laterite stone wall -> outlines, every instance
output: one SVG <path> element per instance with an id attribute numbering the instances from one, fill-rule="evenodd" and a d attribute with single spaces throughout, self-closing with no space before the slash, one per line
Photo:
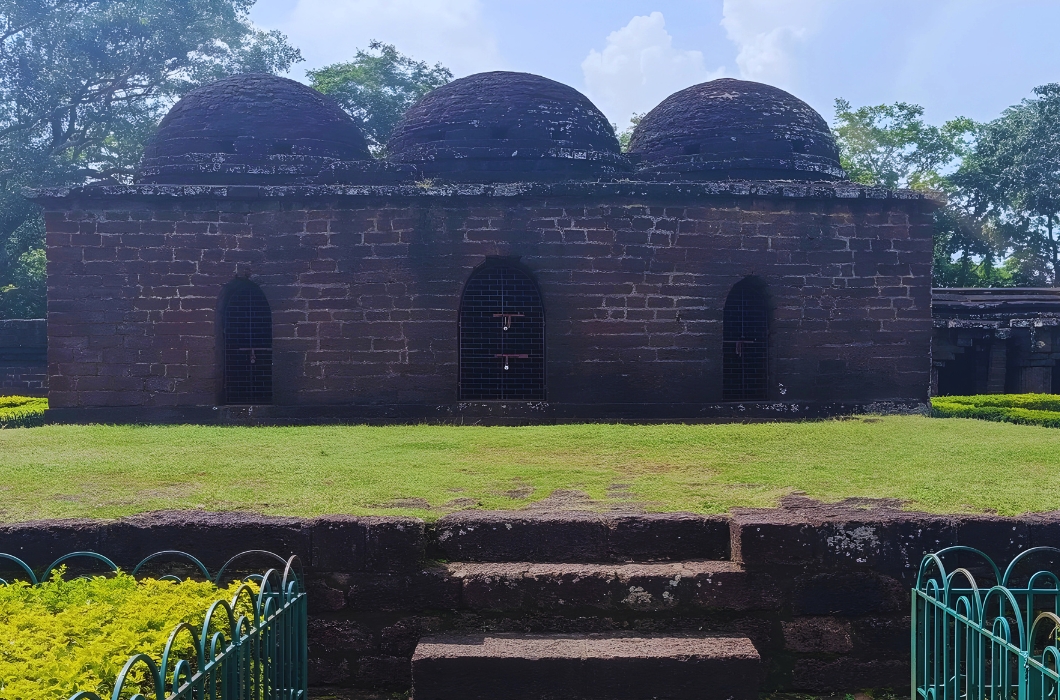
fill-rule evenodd
<path id="1" fill-rule="evenodd" d="M 467 511 L 446 516 L 432 525 L 408 518 L 330 516 L 308 519 L 186 512 L 155 513 L 110 521 L 44 521 L 0 526 L 0 551 L 21 557 L 39 570 L 68 551 L 96 550 L 128 569 L 153 551 L 180 549 L 199 557 L 213 572 L 234 553 L 254 548 L 300 557 L 306 569 L 310 599 L 309 631 L 311 684 L 319 695 L 351 690 L 404 693 L 410 691 L 411 656 L 421 636 L 442 632 L 492 632 L 575 633 L 620 631 L 700 634 L 729 633 L 749 637 L 763 658 L 763 691 L 846 693 L 880 687 L 909 692 L 910 593 L 923 554 L 958 544 L 980 548 L 1002 566 L 1027 547 L 1060 545 L 1060 517 L 1055 513 L 1019 517 L 947 516 L 863 507 L 862 503 L 827 505 L 792 497 L 781 509 L 739 510 L 728 517 L 679 514 L 635 515 Z"/>
<path id="2" fill-rule="evenodd" d="M 629 417 L 679 417 L 665 406 L 696 406 L 721 401 L 721 312 L 731 286 L 749 274 L 765 280 L 773 303 L 768 398 L 773 402 L 925 402 L 929 380 L 931 208 L 924 199 L 842 183 L 817 186 L 770 183 L 569 184 L 451 188 L 385 188 L 125 187 L 42 194 L 48 230 L 50 399 L 52 408 L 129 407 L 148 417 L 152 408 L 213 406 L 220 401 L 217 303 L 226 283 L 245 276 L 260 285 L 273 308 L 274 402 L 282 406 L 418 407 L 419 419 L 449 412 L 457 402 L 458 310 L 462 287 L 472 271 L 492 256 L 515 259 L 538 283 L 545 306 L 547 407 L 572 406 L 570 417 L 597 418 L 602 406 L 635 406 Z"/>

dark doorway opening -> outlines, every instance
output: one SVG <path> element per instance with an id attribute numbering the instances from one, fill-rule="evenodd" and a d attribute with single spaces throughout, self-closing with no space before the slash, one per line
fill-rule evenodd
<path id="1" fill-rule="evenodd" d="M 743 401 L 766 400 L 767 394 L 768 339 L 770 310 L 766 285 L 758 278 L 748 277 L 734 285 L 727 298 L 723 315 L 723 401 Z"/>
<path id="2" fill-rule="evenodd" d="M 223 379 L 225 404 L 266 404 L 272 402 L 272 326 L 271 309 L 265 296 L 257 285 L 245 280 L 238 280 L 229 287 L 222 312 L 223 324 L 224 364 Z"/>
<path id="3" fill-rule="evenodd" d="M 486 264 L 473 272 L 464 289 L 459 314 L 460 360 L 459 365 L 459 400 L 498 400 L 543 401 L 545 396 L 544 317 L 542 301 L 536 285 L 526 272 L 509 263 L 498 262 Z"/>

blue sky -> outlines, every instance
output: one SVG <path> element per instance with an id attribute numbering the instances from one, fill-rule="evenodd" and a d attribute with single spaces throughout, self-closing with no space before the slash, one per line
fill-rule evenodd
<path id="1" fill-rule="evenodd" d="M 986 121 L 1029 94 L 1035 85 L 1060 81 L 1060 0 L 1041 0 L 621 0 L 258 0 L 251 16 L 260 27 L 283 30 L 308 60 L 296 66 L 290 76 L 302 80 L 306 69 L 346 60 L 373 38 L 393 44 L 415 58 L 446 64 L 458 76 L 489 70 L 515 70 L 536 73 L 567 83 L 587 94 L 621 128 L 633 112 L 646 112 L 670 93 L 689 85 L 722 76 L 758 80 L 787 89 L 832 119 L 834 98 L 843 96 L 856 106 L 903 100 L 924 105 L 928 120 L 938 123 L 958 115 Z"/>

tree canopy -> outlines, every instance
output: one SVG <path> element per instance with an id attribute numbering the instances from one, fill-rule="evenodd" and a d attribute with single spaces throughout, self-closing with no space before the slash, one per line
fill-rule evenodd
<path id="1" fill-rule="evenodd" d="M 924 190 L 944 189 L 945 184 L 942 173 L 967 151 L 969 135 L 974 131 L 975 123 L 967 118 L 952 119 L 939 127 L 928 124 L 923 120 L 923 107 L 902 102 L 891 105 L 864 106 L 854 110 L 846 100 L 836 99 L 835 104 L 836 116 L 833 128 L 841 155 L 841 164 L 853 181 L 869 185 L 893 188 L 902 187 Z"/>
<path id="2" fill-rule="evenodd" d="M 363 131 L 374 153 L 380 155 L 393 129 L 408 109 L 426 93 L 449 82 L 453 77 L 451 71 L 438 62 L 433 66 L 401 54 L 393 45 L 372 40 L 367 51 L 358 49 L 353 61 L 333 64 L 307 73 L 312 87 L 335 98 L 346 111 L 361 122 Z"/>
<path id="3" fill-rule="evenodd" d="M 1006 110 L 999 118 L 980 127 L 974 147 L 951 179 L 962 193 L 964 208 L 983 221 L 1008 248 L 1006 267 L 1015 282 L 1021 284 L 1050 284 L 1060 287 L 1060 126 L 1060 83 L 1035 87 L 1036 96 Z"/>
<path id="4" fill-rule="evenodd" d="M 0 318 L 44 315 L 43 226 L 37 208 L 20 196 L 23 187 L 84 183 L 93 180 L 129 181 L 146 141 L 169 106 L 188 90 L 229 74 L 252 71 L 285 72 L 302 57 L 281 33 L 256 30 L 247 15 L 255 0 L 0 0 Z"/>
<path id="5" fill-rule="evenodd" d="M 1037 286 L 1060 283 L 1060 113 L 1060 85 L 1051 84 L 1034 89 L 1036 97 L 1006 110 L 998 119 L 982 125 L 962 117 L 948 121 L 939 127 L 925 123 L 921 106 L 904 103 L 853 108 L 844 100 L 837 100 L 834 128 L 843 166 L 853 180 L 864 184 L 911 188 L 929 192 L 941 205 L 935 216 L 934 283 L 939 286 Z"/>

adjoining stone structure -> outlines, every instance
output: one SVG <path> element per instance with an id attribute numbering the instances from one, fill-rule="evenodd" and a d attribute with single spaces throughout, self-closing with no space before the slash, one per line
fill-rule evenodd
<path id="1" fill-rule="evenodd" d="M 13 320 L 0 320 L 0 395 L 43 396 L 47 394 L 47 336 L 46 321 L 42 319 L 17 319 Z"/>
<path id="2" fill-rule="evenodd" d="M 365 160 L 352 129 L 321 95 L 306 98 L 298 119 L 325 126 L 307 133 L 290 114 L 290 102 L 309 89 L 276 78 L 254 75 L 192 93 L 174 108 L 149 147 L 139 185 L 39 191 L 48 226 L 51 417 L 57 420 L 471 421 L 688 420 L 818 415 L 882 405 L 915 406 L 926 402 L 929 379 L 931 203 L 916 193 L 869 188 L 844 182 L 826 124 L 799 100 L 773 88 L 732 80 L 722 84 L 729 138 L 745 129 L 748 157 L 725 171 L 717 158 L 695 171 L 721 133 L 709 118 L 670 123 L 653 115 L 634 136 L 636 166 L 625 160 L 603 115 L 572 89 L 533 75 L 494 73 L 459 80 L 426 96 L 396 129 L 385 162 Z M 699 142 L 699 159 L 653 161 L 668 128 L 674 142 Z M 719 104 L 713 89 L 679 93 L 681 110 L 709 112 Z M 465 313 L 470 280 L 497 268 L 507 271 L 478 286 L 478 322 Z M 239 406 L 225 406 L 227 384 L 252 387 Z M 231 312 L 237 295 L 244 313 L 268 319 L 261 328 Z M 236 153 L 197 153 L 225 141 Z M 729 297 L 740 282 L 756 293 Z M 225 115 L 216 128 L 202 122 L 211 114 Z M 479 323 L 470 355 L 468 323 Z M 681 167 L 671 180 L 655 166 Z M 235 289 L 259 288 L 258 302 Z M 282 140 L 291 153 L 274 153 Z"/>
<path id="3" fill-rule="evenodd" d="M 932 395 L 954 395 L 1020 393 L 1060 393 L 1060 370 L 1056 368 L 1060 355 L 1060 288 L 958 288 L 934 290 L 933 307 L 934 322 L 932 384 Z"/>

